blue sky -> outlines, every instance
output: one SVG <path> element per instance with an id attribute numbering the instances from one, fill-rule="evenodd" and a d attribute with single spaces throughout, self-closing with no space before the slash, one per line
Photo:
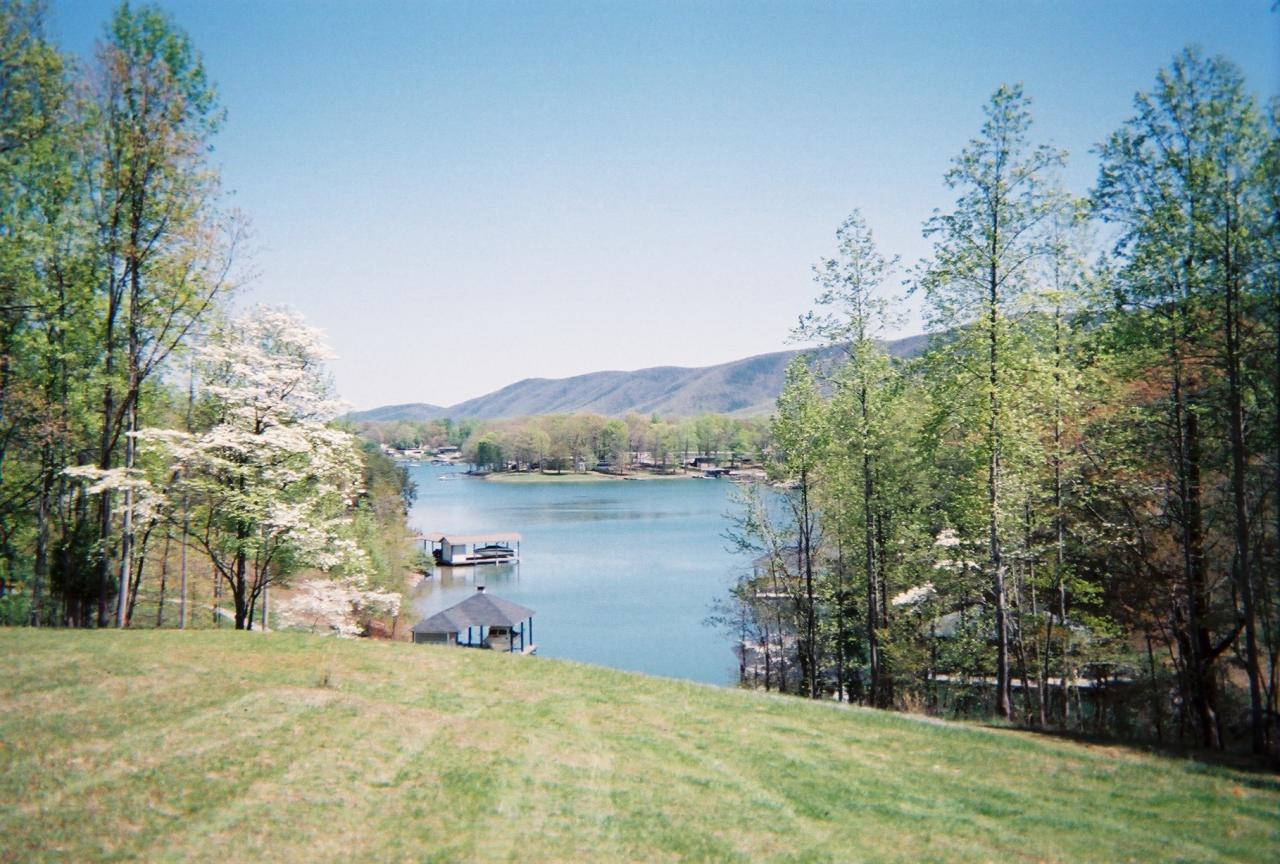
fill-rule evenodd
<path id="1" fill-rule="evenodd" d="M 982 104 L 1001 82 L 1021 82 L 1033 100 L 1037 136 L 1070 150 L 1067 186 L 1084 194 L 1097 174 L 1092 148 L 1128 116 L 1132 97 L 1189 41 L 1235 60 L 1260 96 L 1280 92 L 1280 18 L 1270 2 L 887 2 L 881 3 L 365 2 L 326 0 L 172 0 L 160 4 L 190 33 L 220 91 L 229 118 L 213 153 L 233 203 L 252 219 L 255 279 L 241 302 L 288 303 L 330 334 L 338 389 L 357 408 L 410 400 L 450 404 L 521 379 L 660 365 L 705 365 L 787 347 L 788 330 L 814 297 L 809 266 L 832 248 L 834 229 L 853 207 L 861 208 L 885 252 L 913 262 L 929 252 L 919 227 L 934 209 L 950 205 L 942 177 L 950 160 L 979 129 Z M 109 0 L 51 0 L 53 32 L 67 49 L 87 56 L 115 4 Z M 918 313 L 908 303 L 902 335 L 921 330 Z"/>

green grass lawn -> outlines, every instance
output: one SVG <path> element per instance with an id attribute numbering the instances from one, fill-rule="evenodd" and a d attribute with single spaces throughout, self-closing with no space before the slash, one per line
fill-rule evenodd
<path id="1" fill-rule="evenodd" d="M 119 859 L 175 861 L 490 861 L 737 860 L 1178 861 L 1280 861 L 1280 784 L 1275 777 L 1110 748 L 657 679 L 558 661 L 453 649 L 286 634 L 0 630 L 0 859 L 17 861 Z"/>

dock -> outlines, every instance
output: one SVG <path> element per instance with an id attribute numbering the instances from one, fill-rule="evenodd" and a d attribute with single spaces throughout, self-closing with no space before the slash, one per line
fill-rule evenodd
<path id="1" fill-rule="evenodd" d="M 443 566 L 470 566 L 518 562 L 521 535 L 514 532 L 501 532 L 470 534 L 434 532 L 429 532 L 415 536 L 415 541 L 422 543 L 424 551 L 430 551 L 436 562 Z"/>

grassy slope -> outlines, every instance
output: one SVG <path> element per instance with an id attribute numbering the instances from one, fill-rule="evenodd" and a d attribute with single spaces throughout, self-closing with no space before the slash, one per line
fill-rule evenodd
<path id="1" fill-rule="evenodd" d="M 0 859 L 302 860 L 678 860 L 1272 860 L 1280 846 L 1280 785 L 1275 778 L 1103 748 L 637 676 L 574 664 L 458 650 L 283 634 L 0 631 L 0 839 Z"/>

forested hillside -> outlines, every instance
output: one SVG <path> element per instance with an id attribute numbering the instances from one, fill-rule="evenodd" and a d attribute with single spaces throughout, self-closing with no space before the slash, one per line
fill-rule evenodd
<path id="1" fill-rule="evenodd" d="M 752 416 L 769 414 L 783 385 L 787 364 L 803 352 L 817 365 L 829 365 L 842 354 L 838 347 L 825 347 L 812 351 L 788 351 L 765 354 L 708 367 L 656 367 L 632 371 L 603 371 L 560 379 L 525 379 L 488 394 L 447 407 L 416 403 L 382 407 L 350 414 L 353 421 L 423 421 L 437 419 L 501 419 L 553 414 L 589 413 L 618 417 L 631 413 L 680 417 L 713 414 Z M 928 337 L 916 336 L 886 342 L 885 350 L 894 357 L 912 357 L 922 352 Z"/>

